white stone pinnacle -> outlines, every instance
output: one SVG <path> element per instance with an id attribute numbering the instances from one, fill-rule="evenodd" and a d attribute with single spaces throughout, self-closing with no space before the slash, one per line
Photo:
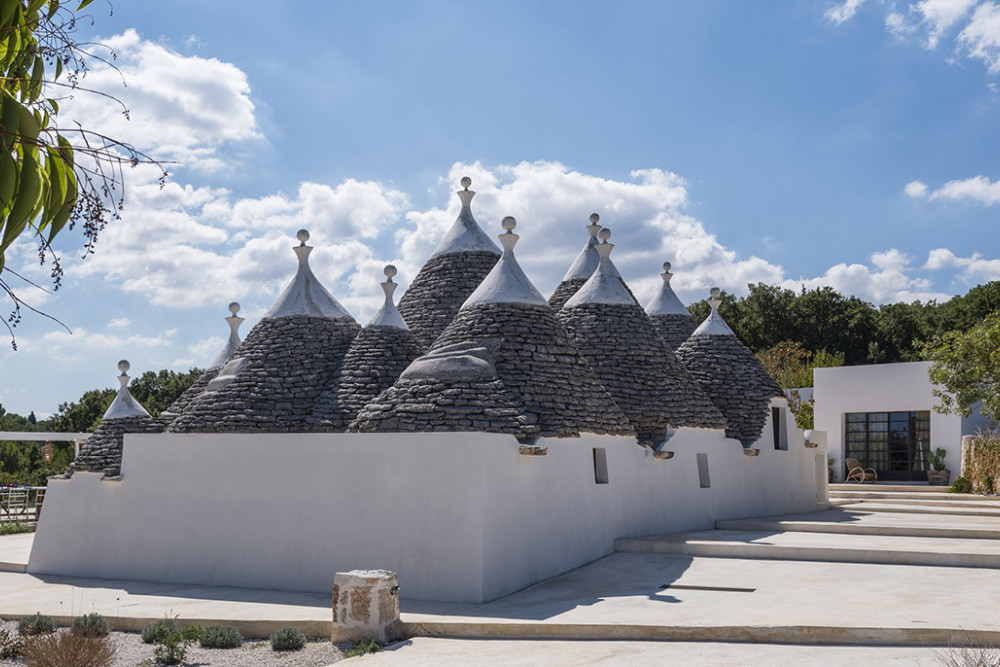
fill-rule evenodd
<path id="1" fill-rule="evenodd" d="M 504 248 L 501 258 L 463 305 L 463 309 L 476 304 L 501 303 L 523 303 L 541 305 L 548 305 L 546 301 L 523 272 L 516 259 L 513 250 L 519 238 L 513 231 L 517 224 L 515 218 L 508 216 L 502 220 L 501 225 L 506 231 L 498 236 Z"/>
<path id="2" fill-rule="evenodd" d="M 484 251 L 500 254 L 500 251 L 488 236 L 477 223 L 471 211 L 471 202 L 476 193 L 468 189 L 471 184 L 471 179 L 463 176 L 461 183 L 464 189 L 457 193 L 461 201 L 462 205 L 460 212 L 452 226 L 431 255 L 431 258 L 450 253 Z"/>
<path id="3" fill-rule="evenodd" d="M 622 284 L 621 277 L 609 256 L 615 244 L 608 243 L 611 233 L 608 228 L 602 228 L 598 235 L 602 242 L 595 245 L 594 250 L 600 259 L 595 271 L 573 296 L 565 302 L 563 308 L 570 308 L 587 303 L 619 305 L 634 305 L 635 301 Z"/>
<path id="4" fill-rule="evenodd" d="M 645 309 L 648 315 L 683 315 L 690 316 L 690 313 L 677 296 L 671 287 L 670 282 L 673 274 L 670 272 L 671 266 L 671 262 L 663 262 L 663 273 L 660 274 L 663 282 L 661 288 L 654 297 L 647 305 Z"/>
<path id="5" fill-rule="evenodd" d="M 399 285 L 391 279 L 396 275 L 397 271 L 396 267 L 392 264 L 384 266 L 383 273 L 386 277 L 386 281 L 380 284 L 384 292 L 384 302 L 373 318 L 367 326 L 390 326 L 409 331 L 408 326 L 395 305 L 393 299 L 394 292 Z"/>
<path id="6" fill-rule="evenodd" d="M 713 287 L 710 292 L 709 304 L 713 310 L 707 319 L 700 325 L 695 330 L 692 335 L 724 335 L 735 336 L 735 334 L 722 317 L 718 310 L 722 302 L 720 297 L 721 291 L 718 287 Z"/>
<path id="7" fill-rule="evenodd" d="M 315 276 L 309 267 L 308 258 L 313 248 L 304 244 L 309 238 L 308 230 L 300 230 L 296 235 L 301 245 L 292 247 L 298 259 L 298 268 L 295 276 L 269 311 L 265 313 L 264 318 L 277 318 L 300 315 L 334 318 L 352 318 L 347 311 L 326 289 Z"/>
<path id="8" fill-rule="evenodd" d="M 586 280 L 593 274 L 599 263 L 599 257 L 594 248 L 597 243 L 597 236 L 602 227 L 598 223 L 601 217 L 596 212 L 589 217 L 590 223 L 586 228 L 589 234 L 588 241 L 564 276 L 562 280 Z"/>
<path id="9" fill-rule="evenodd" d="M 103 415 L 103 419 L 115 419 L 128 417 L 141 416 L 150 417 L 149 413 L 133 398 L 127 387 L 130 378 L 127 373 L 130 367 L 129 361 L 125 360 L 118 361 L 118 369 L 122 372 L 118 377 L 120 384 L 120 388 L 114 400 L 107 410 Z"/>
<path id="10" fill-rule="evenodd" d="M 228 340 L 223 348 L 207 368 L 206 370 L 214 370 L 221 369 L 225 364 L 233 355 L 238 348 L 242 341 L 239 336 L 238 330 L 245 318 L 237 317 L 241 305 L 237 302 L 231 302 L 228 308 L 231 315 L 225 319 L 230 328 L 230 332 Z"/>

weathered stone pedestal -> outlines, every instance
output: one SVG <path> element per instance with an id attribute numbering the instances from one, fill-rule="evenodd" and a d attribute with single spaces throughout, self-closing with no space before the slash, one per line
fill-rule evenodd
<path id="1" fill-rule="evenodd" d="M 348 572 L 335 574 L 333 593 L 333 620 L 331 636 L 331 642 L 362 641 L 372 639 L 382 643 L 395 639 L 395 624 L 400 620 L 398 576 L 393 572 L 382 570 L 355 570 Z"/>

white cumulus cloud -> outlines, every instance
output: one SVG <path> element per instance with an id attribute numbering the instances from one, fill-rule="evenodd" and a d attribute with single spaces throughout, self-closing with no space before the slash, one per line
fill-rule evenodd
<path id="1" fill-rule="evenodd" d="M 926 196 L 928 188 L 926 184 L 918 180 L 915 180 L 907 183 L 904 189 L 905 194 L 912 198 L 922 198 Z"/>

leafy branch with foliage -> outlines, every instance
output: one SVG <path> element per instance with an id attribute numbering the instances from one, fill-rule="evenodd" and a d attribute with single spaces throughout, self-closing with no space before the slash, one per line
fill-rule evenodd
<path id="1" fill-rule="evenodd" d="M 0 141 L 3 145 L 0 154 L 0 289 L 13 304 L 13 311 L 3 322 L 11 336 L 11 344 L 16 349 L 13 328 L 20 322 L 22 307 L 55 320 L 24 302 L 9 281 L 11 276 L 27 284 L 44 289 L 7 266 L 7 253 L 17 239 L 25 235 L 38 242 L 39 262 L 52 261 L 51 274 L 54 290 L 60 287 L 62 268 L 51 242 L 63 231 L 81 224 L 85 238 L 84 255 L 91 254 L 100 233 L 111 219 L 119 219 L 124 202 L 124 167 L 142 163 L 159 164 L 129 144 L 78 125 L 66 127 L 58 125 L 59 103 L 68 94 L 93 93 L 119 105 L 127 118 L 128 112 L 120 101 L 108 95 L 79 86 L 88 69 L 88 58 L 113 66 L 108 60 L 90 49 L 99 45 L 75 42 L 73 36 L 77 26 L 77 14 L 65 8 L 59 0 L 0 0 Z M 93 0 L 81 0 L 76 12 L 84 10 Z M 167 174 L 161 169 L 161 184 Z"/>
<path id="2" fill-rule="evenodd" d="M 934 362 L 929 371 L 929 378 L 936 386 L 932 392 L 942 402 L 935 408 L 939 411 L 969 416 L 981 400 L 983 413 L 996 422 L 1000 422 L 1000 312 L 995 312 L 965 332 L 949 332 L 939 340 L 926 346 L 926 356 Z"/>

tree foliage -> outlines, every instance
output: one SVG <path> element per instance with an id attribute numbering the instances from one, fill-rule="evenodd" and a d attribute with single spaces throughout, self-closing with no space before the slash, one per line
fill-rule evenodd
<path id="1" fill-rule="evenodd" d="M 928 357 L 934 361 L 929 372 L 931 381 L 942 388 L 934 388 L 934 394 L 942 402 L 935 408 L 941 412 L 957 413 L 967 416 L 972 413 L 973 406 L 982 400 L 982 412 L 993 420 L 1000 422 L 1000 311 L 996 311 L 964 332 L 951 332 L 944 335 L 940 340 L 927 346 L 926 351 Z"/>
<path id="2" fill-rule="evenodd" d="M 17 239 L 26 235 L 37 241 L 40 261 L 51 260 L 54 289 L 59 289 L 62 270 L 51 244 L 59 233 L 81 223 L 85 240 L 85 255 L 92 252 L 100 232 L 110 219 L 118 218 L 123 204 L 123 166 L 152 161 L 130 145 L 79 126 L 62 127 L 58 124 L 59 102 L 68 92 L 102 94 L 80 87 L 80 79 L 86 75 L 88 57 L 108 62 L 73 39 L 77 14 L 64 8 L 59 0 L 0 0 L 0 141 L 3 145 L 0 154 L 0 287 L 13 303 L 13 312 L 4 321 L 16 350 L 12 327 L 20 322 L 22 306 L 39 313 L 17 295 L 9 281 L 11 276 L 35 285 L 6 265 L 6 253 Z M 82 0 L 76 9 L 77 13 L 93 1 Z M 112 103 L 122 104 L 114 98 L 104 95 Z"/>
<path id="3" fill-rule="evenodd" d="M 923 302 L 886 304 L 877 307 L 853 296 L 845 297 L 829 287 L 801 291 L 797 294 L 789 289 L 763 284 L 750 284 L 748 296 L 737 298 L 724 292 L 720 313 L 745 344 L 757 354 L 773 350 L 784 341 L 798 342 L 803 351 L 814 356 L 823 352 L 842 356 L 844 364 L 849 365 L 921 360 L 925 358 L 925 346 L 950 331 L 967 331 L 990 313 L 1000 309 L 1000 280 L 971 288 L 967 294 L 955 297 L 943 303 Z M 705 319 L 710 310 L 706 300 L 692 305 L 689 309 L 696 320 Z"/>

